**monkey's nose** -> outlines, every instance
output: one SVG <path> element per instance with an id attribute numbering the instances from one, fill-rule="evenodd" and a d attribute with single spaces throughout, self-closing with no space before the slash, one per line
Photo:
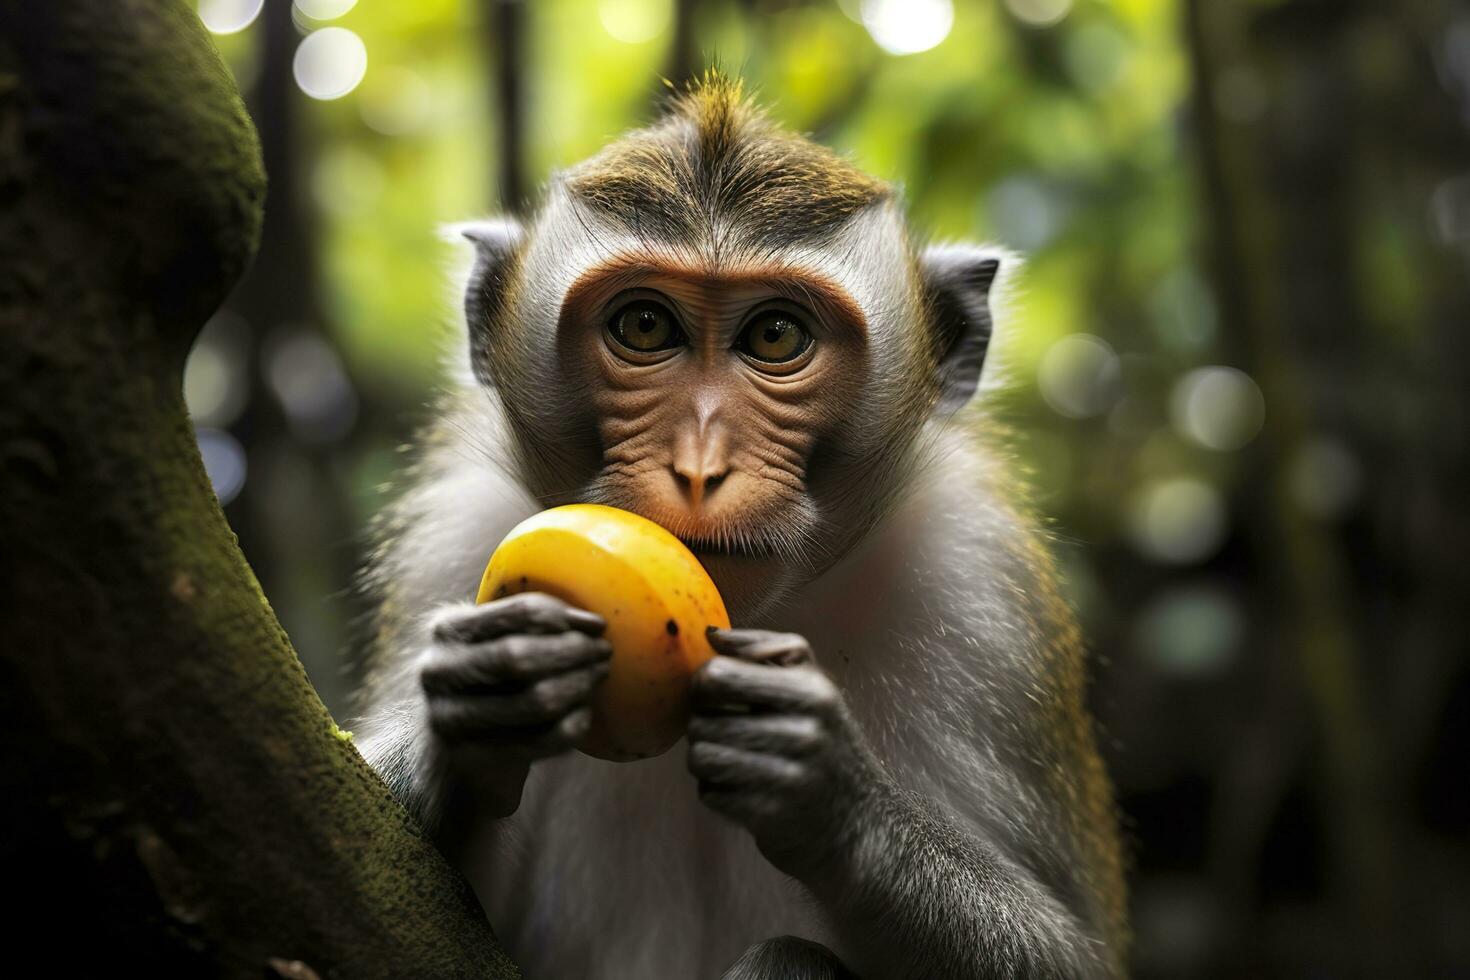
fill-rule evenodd
<path id="1" fill-rule="evenodd" d="M 719 486 L 729 473 L 729 464 L 722 433 L 716 431 L 697 434 L 686 432 L 678 439 L 670 466 L 675 482 L 691 507 L 698 508 Z"/>
<path id="2" fill-rule="evenodd" d="M 706 498 L 716 490 L 728 474 L 729 467 L 722 461 L 692 464 L 682 461 L 676 461 L 672 467 L 675 480 L 690 505 L 695 508 L 700 507 Z"/>

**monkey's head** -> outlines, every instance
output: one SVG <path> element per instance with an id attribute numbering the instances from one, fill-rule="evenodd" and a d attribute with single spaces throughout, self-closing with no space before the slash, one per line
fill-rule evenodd
<path id="1" fill-rule="evenodd" d="M 463 227 L 478 253 L 466 298 L 471 360 L 477 381 L 493 390 L 506 417 L 525 484 L 545 505 L 588 500 L 621 507 L 654 519 L 684 540 L 709 568 L 737 618 L 750 616 L 834 561 L 864 535 L 904 490 L 926 423 L 967 403 L 976 389 L 991 330 L 988 294 L 1000 262 L 995 252 L 963 246 L 915 248 L 893 190 L 819 145 L 775 127 L 743 94 L 739 84 L 712 72 L 673 101 L 664 117 L 552 180 L 546 202 L 527 226 L 501 221 Z"/>

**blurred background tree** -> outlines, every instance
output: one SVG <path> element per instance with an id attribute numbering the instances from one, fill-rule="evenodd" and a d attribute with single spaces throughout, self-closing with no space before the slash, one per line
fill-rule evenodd
<path id="1" fill-rule="evenodd" d="M 1470 644 L 1458 608 L 1470 594 L 1470 412 L 1470 5 L 1443 0 L 673 0 L 200 0 L 200 12 L 232 66 L 262 134 L 271 184 L 261 259 L 193 351 L 185 387 L 211 477 L 245 549 L 329 707 L 348 718 L 364 610 L 351 589 L 370 518 L 393 494 L 392 478 L 438 384 L 443 352 L 459 342 L 456 250 L 437 231 L 444 222 L 533 206 L 539 181 L 652 115 L 665 88 L 713 60 L 742 73 L 785 125 L 808 132 L 905 189 L 916 228 L 937 238 L 989 238 L 1027 256 L 1003 323 L 997 364 L 1011 384 L 992 398 L 1038 509 L 1051 520 L 1070 589 L 1097 654 L 1094 697 L 1131 844 L 1139 977 L 1470 973 L 1470 802 L 1463 758 L 1470 745 Z"/>

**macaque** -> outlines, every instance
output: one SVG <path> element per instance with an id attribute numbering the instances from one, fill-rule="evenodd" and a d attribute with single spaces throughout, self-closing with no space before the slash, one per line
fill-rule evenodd
<path id="1" fill-rule="evenodd" d="M 1006 253 L 973 245 L 916 245 L 894 190 L 823 147 L 775 126 L 733 80 L 713 72 L 674 97 L 663 117 L 553 178 L 534 217 L 462 226 L 477 253 L 465 296 L 468 356 L 411 473 L 411 484 L 385 517 L 370 580 L 380 600 L 378 655 L 359 728 L 364 755 L 470 879 L 499 938 L 530 980 L 861 977 L 870 980 L 1122 976 L 1127 932 L 1115 811 L 1086 707 L 1083 643 L 1005 458 L 989 448 L 981 380 Z M 736 628 L 709 634 L 718 655 L 692 678 L 687 741 L 657 758 L 614 764 L 573 751 L 610 654 L 598 616 L 539 593 L 471 603 L 488 555 L 514 524 L 541 509 L 574 501 L 615 505 L 657 521 L 689 545 L 722 590 Z"/>

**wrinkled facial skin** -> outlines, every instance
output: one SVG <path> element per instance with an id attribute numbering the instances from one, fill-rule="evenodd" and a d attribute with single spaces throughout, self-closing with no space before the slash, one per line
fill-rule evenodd
<path id="1" fill-rule="evenodd" d="M 558 328 L 558 356 L 568 382 L 584 393 L 596 425 L 602 460 L 583 497 L 631 510 L 658 522 L 685 541 L 709 569 L 733 608 L 750 610 L 773 591 L 795 582 L 811 559 L 821 513 L 808 480 L 813 457 L 826 442 L 840 438 L 844 406 L 851 406 L 868 375 L 866 322 L 851 299 L 830 283 L 763 270 L 710 271 L 676 266 L 613 262 L 583 274 L 568 293 Z"/>

